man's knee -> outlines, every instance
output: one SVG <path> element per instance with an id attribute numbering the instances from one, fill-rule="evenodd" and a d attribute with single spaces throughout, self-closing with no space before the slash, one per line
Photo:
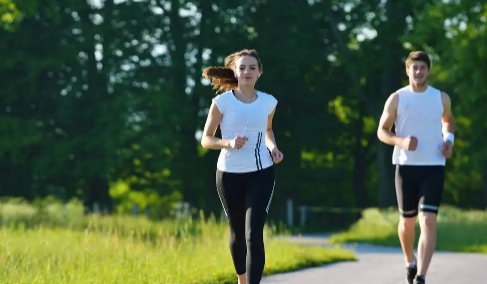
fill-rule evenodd
<path id="1" fill-rule="evenodd" d="M 432 212 L 420 212 L 419 217 L 419 223 L 422 230 L 436 230 L 437 218 L 437 214 Z"/>
<path id="2" fill-rule="evenodd" d="M 416 218 L 414 217 L 407 217 L 401 216 L 399 222 L 399 229 L 403 231 L 410 231 L 414 230 Z"/>

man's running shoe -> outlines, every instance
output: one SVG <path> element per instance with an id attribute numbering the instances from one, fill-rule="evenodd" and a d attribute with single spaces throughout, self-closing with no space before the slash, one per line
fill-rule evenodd
<path id="1" fill-rule="evenodd" d="M 425 284 L 425 278 L 420 276 L 416 276 L 416 278 L 414 280 L 413 284 Z"/>

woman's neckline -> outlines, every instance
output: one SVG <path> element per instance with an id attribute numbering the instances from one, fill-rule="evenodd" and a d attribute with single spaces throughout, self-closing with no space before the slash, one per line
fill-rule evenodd
<path id="1" fill-rule="evenodd" d="M 234 89 L 232 89 L 231 92 L 233 98 L 237 101 L 245 105 L 251 105 L 257 102 L 260 97 L 259 92 L 256 90 L 254 90 L 256 96 L 255 100 L 254 100 L 250 102 L 245 102 L 241 100 L 238 99 Z"/>

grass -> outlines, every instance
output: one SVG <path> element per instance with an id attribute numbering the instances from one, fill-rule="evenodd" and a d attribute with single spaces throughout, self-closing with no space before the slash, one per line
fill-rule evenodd
<path id="1" fill-rule="evenodd" d="M 474 252 L 487 254 L 487 211 L 463 211 L 450 207 L 446 207 L 441 209 L 438 220 L 437 250 L 460 252 Z M 388 210 L 380 211 L 376 209 L 368 209 L 363 212 L 363 217 L 346 231 L 336 234 L 331 237 L 330 241 L 336 244 L 356 242 L 367 243 L 390 246 L 400 246 L 399 240 L 397 234 L 398 215 L 396 210 Z M 418 240 L 420 229 L 416 224 L 416 244 Z"/>
<path id="2" fill-rule="evenodd" d="M 0 216 L 2 223 L 0 230 L 0 284 L 9 283 L 49 284 L 114 283 L 212 284 L 235 283 L 236 279 L 228 246 L 228 228 L 226 223 L 221 223 L 212 218 L 201 218 L 197 220 L 163 221 L 157 222 L 141 217 L 119 216 L 83 216 L 78 205 L 61 206 L 54 204 L 37 207 L 24 203 L 0 203 Z M 341 249 L 300 246 L 275 237 L 277 231 L 272 227 L 266 227 L 265 235 L 266 253 L 265 275 L 340 261 L 355 260 L 353 252 Z"/>

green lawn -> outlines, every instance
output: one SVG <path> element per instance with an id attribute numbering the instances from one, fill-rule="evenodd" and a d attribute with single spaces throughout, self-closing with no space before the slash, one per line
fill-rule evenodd
<path id="1" fill-rule="evenodd" d="M 437 250 L 464 252 L 474 252 L 487 253 L 487 211 L 463 211 L 453 208 L 442 208 L 438 220 L 438 231 Z M 364 211 L 363 217 L 348 230 L 344 232 L 333 235 L 330 242 L 337 243 L 364 242 L 375 244 L 391 246 L 400 246 L 399 240 L 397 234 L 398 214 L 396 210 L 380 211 L 376 209 L 369 209 Z M 419 226 L 416 224 L 416 245 L 418 240 L 420 231 Z"/>
<path id="2" fill-rule="evenodd" d="M 0 213 L 3 225 L 0 230 L 0 284 L 9 283 L 24 284 L 87 284 L 131 283 L 172 284 L 202 284 L 237 283 L 228 246 L 228 228 L 226 223 L 220 223 L 212 219 L 205 221 L 172 221 L 154 222 L 142 217 L 83 217 L 78 209 L 49 206 L 40 212 L 27 205 L 0 204 Z M 354 260 L 355 256 L 351 251 L 335 249 L 302 246 L 274 238 L 276 232 L 271 228 L 266 228 L 266 250 L 267 254 L 265 274 L 284 272 L 339 261 Z"/>

